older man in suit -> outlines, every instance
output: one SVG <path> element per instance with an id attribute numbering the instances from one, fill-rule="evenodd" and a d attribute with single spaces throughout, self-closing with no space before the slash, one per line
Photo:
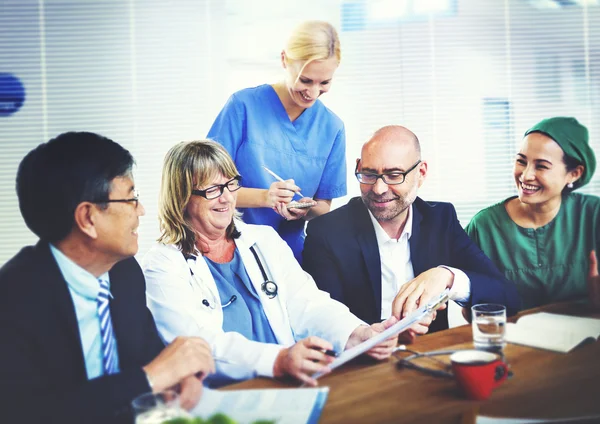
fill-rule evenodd
<path id="1" fill-rule="evenodd" d="M 368 322 L 375 322 L 393 315 L 401 318 L 446 289 L 450 289 L 450 298 L 463 306 L 476 303 L 492 302 L 506 305 L 510 315 L 518 310 L 520 302 L 514 285 L 505 279 L 492 263 L 468 237 L 458 221 L 454 207 L 450 203 L 427 202 L 417 197 L 418 188 L 422 185 L 427 174 L 428 164 L 422 159 L 419 140 L 409 129 L 399 126 L 389 126 L 379 129 L 362 148 L 361 157 L 357 162 L 355 174 L 360 184 L 361 198 L 353 198 L 347 205 L 309 222 L 303 255 L 303 268 L 312 275 L 320 289 L 328 291 L 332 297 L 346 304 L 355 315 Z M 409 332 L 410 338 L 431 330 L 447 328 L 447 310 L 439 311 L 436 321 L 426 320 Z"/>
<path id="2" fill-rule="evenodd" d="M 29 152 L 20 164 L 17 176 L 17 191 L 21 212 L 27 225 L 40 239 L 36 245 L 25 247 L 0 269 L 0 331 L 3 341 L 0 351 L 0 421 L 36 423 L 100 423 L 133 422 L 130 403 L 138 394 L 178 387 L 185 404 L 192 406 L 201 396 L 203 376 L 215 370 L 208 344 L 199 338 L 179 338 L 165 348 L 146 305 L 144 276 L 133 255 L 138 251 L 137 227 L 144 209 L 138 198 L 131 172 L 134 161 L 130 153 L 112 140 L 92 133 L 64 133 Z"/>

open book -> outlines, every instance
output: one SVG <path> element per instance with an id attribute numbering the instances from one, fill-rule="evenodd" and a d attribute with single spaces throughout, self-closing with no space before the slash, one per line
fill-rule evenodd
<path id="1" fill-rule="evenodd" d="M 512 343 L 518 344 L 565 353 L 570 351 L 581 343 L 589 341 L 595 341 L 600 335 L 600 319 L 576 317 L 572 316 L 540 312 L 521 317 L 516 324 L 508 323 L 506 330 L 506 341 Z"/>

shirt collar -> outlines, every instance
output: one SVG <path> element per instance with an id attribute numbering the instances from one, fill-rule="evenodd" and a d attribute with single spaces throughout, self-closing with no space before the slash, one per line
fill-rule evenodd
<path id="1" fill-rule="evenodd" d="M 50 244 L 50 249 L 69 288 L 80 295 L 91 300 L 95 300 L 98 295 L 100 286 L 98 280 L 102 279 L 107 281 L 110 287 L 109 273 L 107 272 L 97 278 L 86 270 L 75 263 L 56 247 Z"/>
<path id="2" fill-rule="evenodd" d="M 396 242 L 396 240 L 391 238 L 385 231 L 373 215 L 370 210 L 367 209 L 374 228 L 377 241 L 379 246 L 391 241 Z M 405 225 L 401 234 L 398 240 L 402 239 L 403 236 L 406 235 L 408 241 L 412 234 L 412 226 L 413 216 L 412 209 L 413 207 L 411 203 L 408 209 L 408 214 Z"/>

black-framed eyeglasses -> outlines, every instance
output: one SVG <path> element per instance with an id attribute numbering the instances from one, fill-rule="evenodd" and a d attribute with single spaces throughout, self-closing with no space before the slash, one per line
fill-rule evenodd
<path id="1" fill-rule="evenodd" d="M 239 190 L 241 186 L 240 182 L 242 178 L 241 175 L 237 175 L 230 180 L 225 183 L 212 186 L 204 190 L 200 190 L 196 189 L 192 190 L 192 195 L 198 195 L 210 200 L 220 197 L 223 193 L 225 188 L 232 192 Z"/>
<path id="2" fill-rule="evenodd" d="M 355 175 L 358 181 L 362 184 L 375 185 L 378 179 L 380 178 L 388 185 L 396 185 L 401 184 L 405 181 L 406 175 L 416 168 L 421 162 L 419 159 L 414 165 L 410 167 L 407 171 L 403 172 L 396 171 L 382 174 L 368 173 L 358 172 L 359 161 L 357 162 L 355 170 Z"/>
<path id="3" fill-rule="evenodd" d="M 135 208 L 137 208 L 139 203 L 139 191 L 136 189 L 134 189 L 133 192 L 134 197 L 127 199 L 108 199 L 94 202 L 92 203 L 97 203 L 101 204 L 106 203 L 134 203 Z"/>

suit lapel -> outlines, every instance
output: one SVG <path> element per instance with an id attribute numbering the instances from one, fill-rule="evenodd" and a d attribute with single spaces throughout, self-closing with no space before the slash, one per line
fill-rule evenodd
<path id="1" fill-rule="evenodd" d="M 417 198 L 412 207 L 413 216 L 412 233 L 409 241 L 412 267 L 415 277 L 424 271 L 425 264 L 423 260 L 424 256 L 423 253 L 424 251 L 421 247 L 421 233 L 420 235 L 421 227 L 422 215 L 417 205 L 419 199 Z"/>
<path id="2" fill-rule="evenodd" d="M 69 349 L 76 353 L 77 363 L 72 365 L 77 369 L 82 371 L 87 379 L 83 354 L 81 346 L 81 341 L 77 319 L 73 302 L 68 286 L 50 250 L 48 243 L 40 241 L 36 246 L 37 258 L 39 262 L 36 267 L 43 272 L 38 277 L 41 283 L 39 284 L 41 299 L 47 299 L 49 304 L 49 313 L 58 318 L 59 324 L 51 327 L 58 329 L 63 333 L 69 344 Z M 57 338 L 57 343 L 61 340 Z"/>
<path id="3" fill-rule="evenodd" d="M 361 250 L 369 278 L 369 281 L 373 291 L 376 307 L 376 312 L 379 317 L 381 309 L 381 295 L 382 291 L 381 287 L 382 283 L 381 274 L 381 263 L 380 256 L 374 229 L 367 209 L 361 199 L 357 197 L 354 209 L 355 221 L 358 225 L 357 232 L 357 237 Z"/>
<path id="4" fill-rule="evenodd" d="M 431 247 L 428 247 L 428 243 L 430 239 L 426 233 L 424 237 L 421 233 L 421 226 L 423 218 L 420 208 L 425 205 L 424 201 L 417 197 L 413 205 L 413 223 L 412 234 L 409 242 L 411 255 L 411 260 L 415 277 L 435 265 L 431 263 L 432 258 Z M 449 328 L 447 316 L 448 308 L 442 310 L 438 310 L 436 320 L 432 322 L 429 328 L 429 333 Z M 425 233 L 427 230 L 427 225 L 422 229 Z M 434 258 L 433 260 L 438 260 Z"/>

